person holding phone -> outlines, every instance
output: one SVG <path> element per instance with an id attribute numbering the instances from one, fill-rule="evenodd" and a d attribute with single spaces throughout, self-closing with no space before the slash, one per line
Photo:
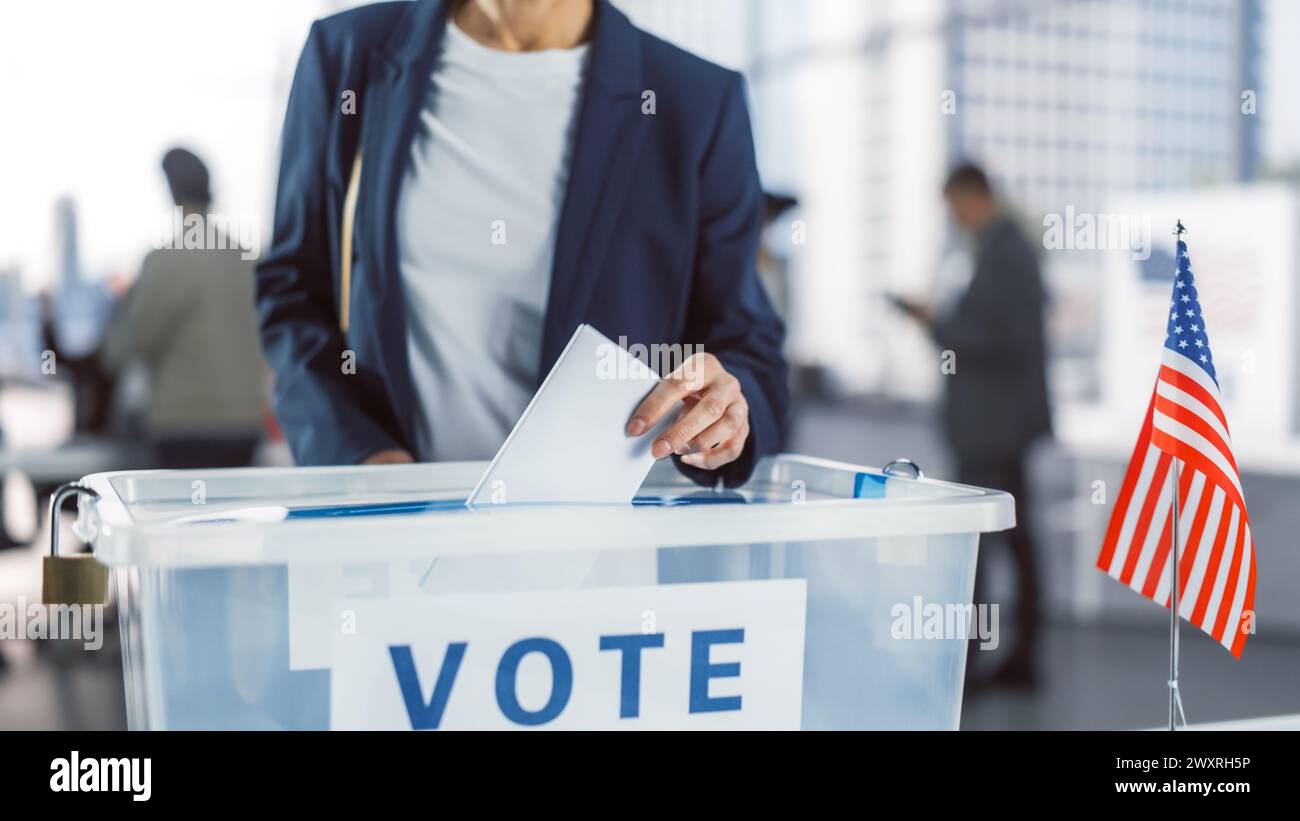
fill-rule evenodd
<path id="1" fill-rule="evenodd" d="M 1030 446 L 1051 432 L 1051 416 L 1046 374 L 1044 310 L 1047 299 L 1034 249 L 1000 206 L 986 174 L 978 166 L 967 163 L 952 169 L 942 190 L 954 222 L 975 241 L 974 266 L 970 282 L 951 310 L 939 312 L 897 296 L 889 300 L 928 330 L 938 347 L 952 354 L 955 367 L 944 375 L 943 430 L 956 462 L 959 482 L 1008 491 L 1016 498 L 1019 524 L 1004 537 L 997 533 L 990 541 L 999 548 L 1005 540 L 1015 573 L 1017 594 L 1015 642 L 1004 659 L 988 677 L 975 678 L 966 685 L 972 690 L 989 684 L 1032 688 L 1037 682 L 1037 639 L 1040 617 L 1037 549 L 1032 535 L 1030 485 L 1026 478 Z M 975 599 L 982 600 L 990 551 L 981 549 Z"/>

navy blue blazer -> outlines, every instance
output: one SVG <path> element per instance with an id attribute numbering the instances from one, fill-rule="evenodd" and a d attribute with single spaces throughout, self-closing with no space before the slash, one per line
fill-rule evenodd
<path id="1" fill-rule="evenodd" d="M 758 457 L 779 449 L 788 402 L 782 328 L 757 277 L 754 264 L 764 208 L 741 77 L 640 31 L 604 0 L 597 0 L 587 79 L 582 93 L 569 178 L 558 229 L 538 373 L 539 385 L 579 322 L 589 323 L 614 340 L 623 335 L 629 342 L 701 345 L 740 380 L 750 411 L 750 435 L 741 459 L 714 472 L 677 464 L 700 484 L 744 482 Z M 395 217 L 398 192 L 450 5 L 442 0 L 366 5 L 314 23 L 293 79 L 284 128 L 272 243 L 256 271 L 262 342 L 275 376 L 275 411 L 299 465 L 354 464 L 380 449 L 402 448 L 415 453 L 414 419 L 419 407 L 409 371 Z M 347 184 L 358 148 L 363 158 L 353 235 L 349 330 L 340 331 L 340 233 Z M 655 112 L 643 113 L 643 91 L 654 91 Z M 351 356 L 356 372 L 345 373 L 345 357 Z M 355 113 L 345 106 L 355 91 Z"/>

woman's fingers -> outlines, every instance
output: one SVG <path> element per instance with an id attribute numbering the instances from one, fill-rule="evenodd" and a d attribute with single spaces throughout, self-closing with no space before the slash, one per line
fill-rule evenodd
<path id="1" fill-rule="evenodd" d="M 662 458 L 672 453 L 684 455 L 690 452 L 688 445 L 695 437 L 720 420 L 730 407 L 742 398 L 738 381 L 727 374 L 709 385 L 697 398 L 693 405 L 654 442 L 652 453 L 655 458 Z"/>
<path id="2" fill-rule="evenodd" d="M 749 427 L 747 421 L 739 431 L 730 438 L 710 449 L 702 452 L 689 454 L 682 457 L 683 463 L 696 467 L 706 469 L 714 469 L 730 463 L 739 458 L 743 451 L 749 432 Z"/>
<path id="3" fill-rule="evenodd" d="M 706 386 L 720 373 L 724 373 L 716 359 L 710 354 L 696 354 L 669 375 L 663 378 L 638 406 L 627 425 L 626 431 L 629 436 L 639 436 L 652 428 L 680 401 Z"/>
<path id="4" fill-rule="evenodd" d="M 638 436 L 652 429 L 679 401 L 685 404 L 677 419 L 652 443 L 652 455 L 658 460 L 676 452 L 686 464 L 707 469 L 713 469 L 732 462 L 741 455 L 749 433 L 748 408 L 739 380 L 727 371 L 713 354 L 701 353 L 693 356 L 661 381 L 641 402 L 627 424 L 626 431 L 629 436 Z"/>
<path id="5" fill-rule="evenodd" d="M 743 397 L 727 408 L 720 418 L 694 437 L 686 445 L 682 455 L 705 452 L 714 449 L 730 439 L 748 423 L 748 409 Z"/>

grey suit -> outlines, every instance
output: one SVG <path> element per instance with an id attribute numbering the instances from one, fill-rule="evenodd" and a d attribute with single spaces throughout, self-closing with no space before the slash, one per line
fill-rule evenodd
<path id="1" fill-rule="evenodd" d="M 945 396 L 942 418 L 945 433 L 960 462 L 1003 459 L 1021 453 L 1035 439 L 1051 431 L 1046 377 L 1043 311 L 1045 295 L 1034 250 L 1008 218 L 998 218 L 979 235 L 973 278 L 967 291 L 953 311 L 934 325 L 933 336 L 942 349 L 954 351 L 957 372 L 944 376 Z"/>

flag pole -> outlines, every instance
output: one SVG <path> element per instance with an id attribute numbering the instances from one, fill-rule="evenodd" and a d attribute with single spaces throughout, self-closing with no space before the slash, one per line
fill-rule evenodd
<path id="1" fill-rule="evenodd" d="M 1176 715 L 1181 712 L 1181 701 L 1178 687 L 1179 620 L 1179 592 L 1178 559 L 1180 536 L 1179 475 L 1180 459 L 1172 458 L 1170 475 L 1172 502 L 1171 548 L 1170 553 L 1170 635 L 1169 658 L 1169 731 L 1176 731 Z M 1181 237 L 1187 231 L 1179 219 L 1174 232 L 1177 242 L 1181 242 Z"/>
<path id="2" fill-rule="evenodd" d="M 1171 602 L 1170 613 L 1169 698 L 1169 730 L 1173 732 L 1176 728 L 1176 708 L 1179 708 L 1178 677 L 1179 626 L 1178 603 L 1178 547 L 1180 539 L 1179 528 L 1179 459 L 1171 459 L 1172 523 L 1171 531 L 1172 541 L 1170 553 Z"/>

